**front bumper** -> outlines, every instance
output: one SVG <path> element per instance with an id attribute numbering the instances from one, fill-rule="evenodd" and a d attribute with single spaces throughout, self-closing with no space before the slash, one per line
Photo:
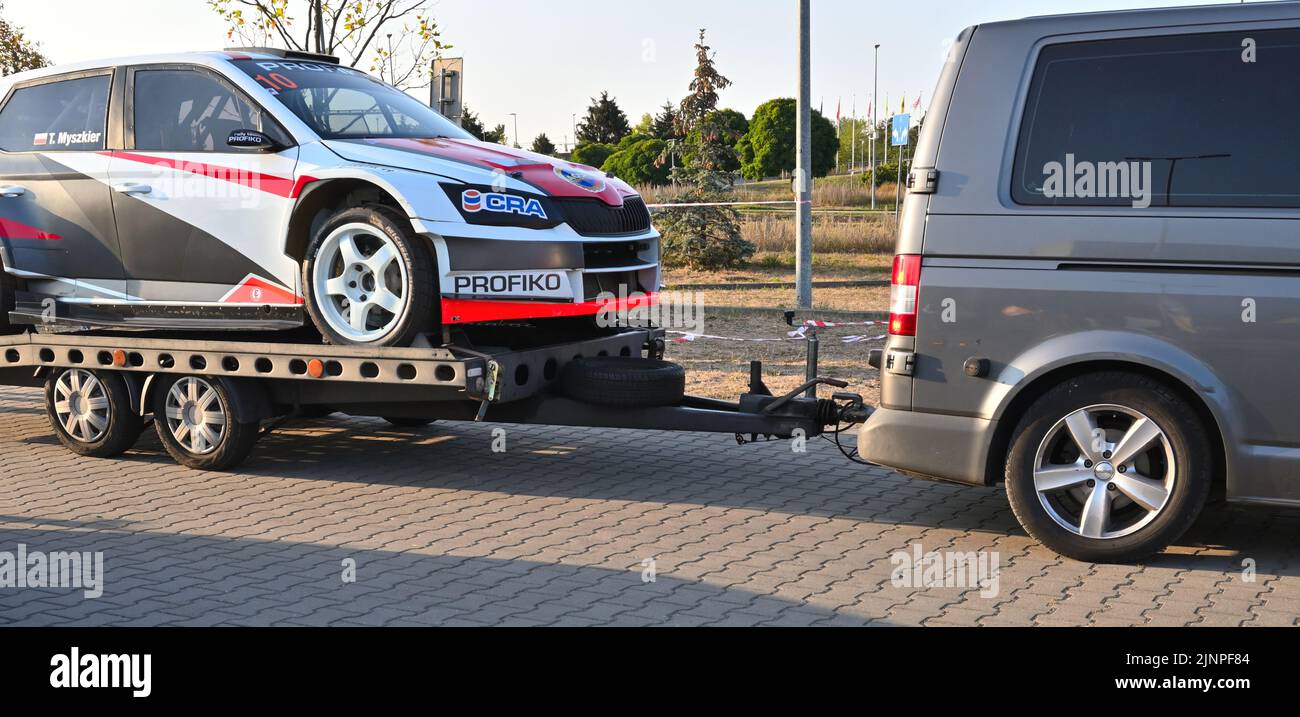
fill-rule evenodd
<path id="1" fill-rule="evenodd" d="M 517 238 L 511 240 L 476 237 L 432 236 L 438 252 L 443 323 L 451 324 L 596 315 L 607 309 L 624 310 L 629 302 L 654 304 L 661 280 L 659 235 L 652 232 L 634 237 L 570 239 L 551 239 L 539 237 L 547 232 L 514 229 Z M 611 296 L 619 301 L 612 307 Z"/>
<path id="2" fill-rule="evenodd" d="M 988 457 L 997 422 L 980 418 L 878 408 L 861 427 L 858 434 L 858 452 L 864 460 L 908 474 L 975 485 L 987 485 L 994 482 L 988 474 Z"/>

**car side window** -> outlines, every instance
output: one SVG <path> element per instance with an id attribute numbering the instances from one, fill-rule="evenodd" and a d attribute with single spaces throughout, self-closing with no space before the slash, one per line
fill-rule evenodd
<path id="1" fill-rule="evenodd" d="M 105 148 L 107 104 L 111 77 L 107 74 L 24 86 L 16 89 L 0 111 L 0 149 L 11 152 L 38 151 L 97 151 Z"/>
<path id="2" fill-rule="evenodd" d="M 1041 51 L 1030 87 L 1013 170 L 1012 197 L 1017 203 L 1035 205 L 1104 206 L 1210 207 L 1300 207 L 1300 173 L 1295 171 L 1300 123 L 1300 86 L 1294 82 L 1295 68 L 1300 67 L 1300 29 L 1280 29 L 1160 36 L 1051 45 Z"/>
<path id="3" fill-rule="evenodd" d="M 142 69 L 134 72 L 133 107 L 134 147 L 141 150 L 188 152 L 212 152 L 235 151 L 226 144 L 231 132 L 242 129 L 253 129 L 279 135 L 268 127 L 271 123 L 262 110 L 242 95 L 210 75 L 200 71 L 164 69 L 154 70 Z"/>

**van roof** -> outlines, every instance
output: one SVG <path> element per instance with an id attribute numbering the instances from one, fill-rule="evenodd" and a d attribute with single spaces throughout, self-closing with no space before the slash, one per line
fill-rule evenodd
<path id="1" fill-rule="evenodd" d="M 1293 0 L 1282 1 L 1153 8 L 1035 16 L 1014 20 L 981 24 L 982 27 L 1041 25 L 1045 32 L 1079 32 L 1093 30 L 1097 31 L 1154 27 L 1276 20 L 1281 19 L 1300 19 L 1300 2 Z"/>

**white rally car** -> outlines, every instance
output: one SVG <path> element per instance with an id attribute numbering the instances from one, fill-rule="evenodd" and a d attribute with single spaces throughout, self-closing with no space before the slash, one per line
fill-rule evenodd
<path id="1" fill-rule="evenodd" d="M 396 347 L 453 325 L 589 317 L 612 307 L 601 295 L 653 301 L 659 286 L 659 240 L 643 200 L 625 183 L 589 167 L 477 140 L 415 98 L 328 57 L 261 48 L 79 63 L 0 78 L 0 256 L 4 268 L 0 330 L 56 322 L 98 327 L 191 330 L 288 329 L 310 323 L 331 343 Z"/>

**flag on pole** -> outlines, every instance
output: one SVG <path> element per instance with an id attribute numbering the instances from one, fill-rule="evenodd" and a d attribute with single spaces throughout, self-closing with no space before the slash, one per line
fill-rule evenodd
<path id="1" fill-rule="evenodd" d="M 837 98 L 836 121 L 837 126 L 840 122 L 841 118 L 841 108 L 842 98 Z"/>
<path id="2" fill-rule="evenodd" d="M 913 104 L 913 110 L 919 110 L 921 106 L 922 99 L 920 93 L 919 93 L 917 98 Z"/>
<path id="3" fill-rule="evenodd" d="M 906 111 L 906 104 L 905 93 L 900 102 L 900 114 L 905 113 Z"/>
<path id="4" fill-rule="evenodd" d="M 868 114 L 867 119 L 870 120 L 874 119 L 874 98 L 869 98 Z"/>

